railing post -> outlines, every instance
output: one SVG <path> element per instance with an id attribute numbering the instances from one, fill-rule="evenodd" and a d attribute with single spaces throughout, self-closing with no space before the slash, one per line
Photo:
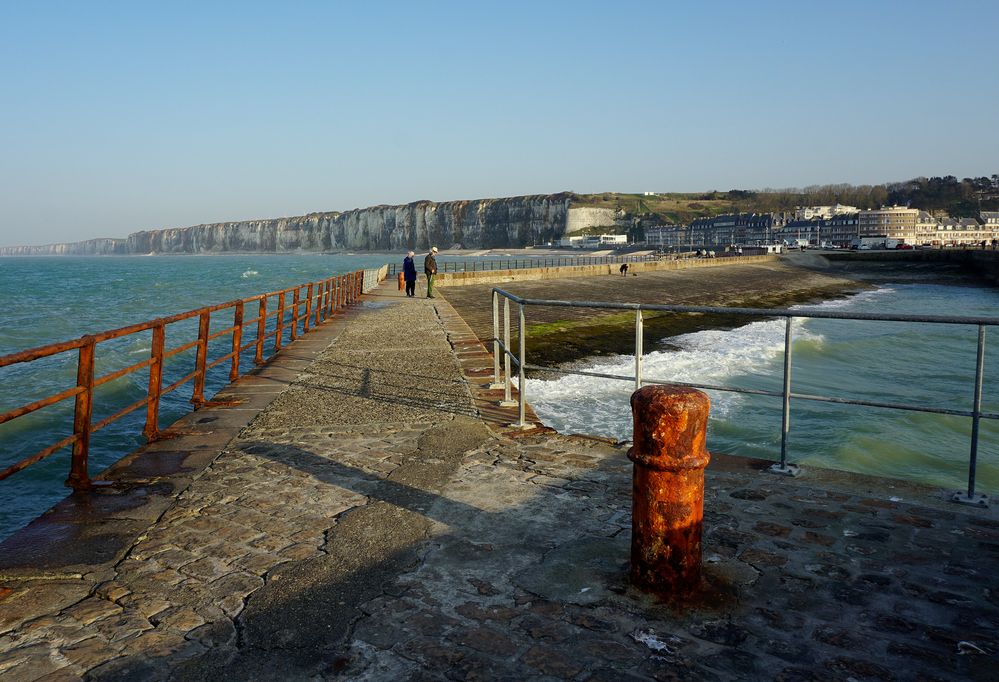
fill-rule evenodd
<path id="1" fill-rule="evenodd" d="M 279 351 L 282 347 L 283 334 L 285 310 L 285 292 L 281 291 L 278 295 L 278 305 L 276 317 L 276 324 L 275 343 L 274 348 L 275 352 Z"/>
<path id="2" fill-rule="evenodd" d="M 267 306 L 266 302 L 267 296 L 262 296 L 259 302 L 259 311 L 257 325 L 257 333 L 254 364 L 263 365 L 263 347 L 266 330 L 266 316 Z"/>
<path id="3" fill-rule="evenodd" d="M 292 306 L 293 310 L 292 315 L 292 323 L 290 337 L 292 341 L 296 340 L 298 336 L 299 313 L 300 301 L 300 287 L 296 286 L 293 292 L 293 297 Z"/>
<path id="4" fill-rule="evenodd" d="M 512 398 L 512 386 L 511 371 L 512 367 L 510 337 L 510 300 L 504 297 L 504 365 L 505 370 L 504 389 L 504 399 L 498 404 L 502 407 L 511 407 L 517 404 Z"/>
<path id="5" fill-rule="evenodd" d="M 244 312 L 244 302 L 239 300 L 236 304 L 234 314 L 232 344 L 231 352 L 233 353 L 229 377 L 229 382 L 234 382 L 239 378 L 240 358 L 242 342 L 242 336 Z"/>
<path id="6" fill-rule="evenodd" d="M 190 402 L 195 405 L 196 409 L 202 407 L 205 402 L 204 392 L 207 358 L 207 350 L 210 321 L 210 312 L 204 310 L 199 317 L 199 335 L 197 347 L 196 364 L 196 374 L 194 378 L 194 385 Z"/>
<path id="7" fill-rule="evenodd" d="M 500 361 L 499 322 L 499 312 L 498 295 L 495 289 L 492 293 L 492 309 L 493 331 L 493 355 L 494 361 L 493 382 L 487 387 L 491 389 L 497 389 L 501 387 L 500 378 Z"/>
<path id="8" fill-rule="evenodd" d="M 799 466 L 787 464 L 787 439 L 790 427 L 790 400 L 792 348 L 792 326 L 793 316 L 786 317 L 783 372 L 783 399 L 782 422 L 781 449 L 780 462 L 769 467 L 769 472 L 784 475 L 797 476 L 800 472 Z"/>
<path id="9" fill-rule="evenodd" d="M 642 388 L 643 372 L 644 344 L 643 318 L 642 309 L 636 310 L 635 331 L 635 390 Z"/>
<path id="10" fill-rule="evenodd" d="M 314 291 L 314 283 L 309 283 L 307 287 L 306 302 L 306 307 L 303 325 L 303 332 L 308 333 L 310 329 L 310 322 L 312 311 L 312 307 Z"/>
<path id="11" fill-rule="evenodd" d="M 145 424 L 143 434 L 149 442 L 158 439 L 158 416 L 162 386 L 163 368 L 164 360 L 163 356 L 165 339 L 165 323 L 157 322 L 152 331 L 151 352 L 152 363 L 150 366 L 147 395 L 148 399 Z"/>
<path id="12" fill-rule="evenodd" d="M 518 381 L 519 413 L 519 420 L 517 426 L 523 428 L 530 426 L 525 420 L 526 412 L 526 382 L 525 377 L 526 339 L 524 304 L 520 302 L 519 307 L 519 345 L 518 349 L 519 359 L 519 377 Z"/>
<path id="13" fill-rule="evenodd" d="M 318 284 L 318 289 L 316 297 L 315 318 L 315 325 L 319 326 L 321 322 L 322 312 L 324 308 L 326 291 L 328 284 L 328 280 L 327 280 L 316 283 Z"/>
<path id="14" fill-rule="evenodd" d="M 74 434 L 77 438 L 73 445 L 70 472 L 65 484 L 77 491 L 84 491 L 93 488 L 88 473 L 88 460 L 93 401 L 95 350 L 96 340 L 88 335 L 79 350 L 77 386 L 84 390 L 75 397 L 74 422 Z"/>
<path id="15" fill-rule="evenodd" d="M 960 491 L 953 494 L 951 500 L 955 502 L 982 507 L 989 507 L 989 500 L 987 495 L 975 492 L 978 442 L 982 402 L 982 389 L 984 368 L 985 326 L 979 323 L 975 384 L 973 402 L 971 445 L 969 460 L 969 474 L 966 494 Z"/>

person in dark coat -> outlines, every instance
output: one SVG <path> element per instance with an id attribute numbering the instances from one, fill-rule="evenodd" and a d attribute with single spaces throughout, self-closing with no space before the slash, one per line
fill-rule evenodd
<path id="1" fill-rule="evenodd" d="M 414 261 L 414 251 L 409 251 L 403 262 L 403 268 L 404 276 L 406 297 L 415 297 L 415 286 L 417 277 L 417 273 Z"/>
<path id="2" fill-rule="evenodd" d="M 425 258 L 425 274 L 427 278 L 427 298 L 434 298 L 433 291 L 433 282 L 434 278 L 437 273 L 437 265 L 435 256 L 438 252 L 438 248 L 434 246 Z"/>

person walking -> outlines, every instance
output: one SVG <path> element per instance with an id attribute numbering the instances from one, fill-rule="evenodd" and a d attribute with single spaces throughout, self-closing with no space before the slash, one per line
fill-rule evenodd
<path id="1" fill-rule="evenodd" d="M 629 266 L 627 262 L 625 262 L 620 266 L 619 270 L 622 276 L 627 276 Z"/>
<path id="2" fill-rule="evenodd" d="M 436 298 L 433 294 L 433 284 L 434 278 L 437 273 L 437 265 L 435 256 L 438 252 L 438 249 L 435 245 L 427 255 L 424 262 L 425 274 L 427 278 L 427 298 Z"/>
<path id="3" fill-rule="evenodd" d="M 414 251 L 409 251 L 403 262 L 403 268 L 404 276 L 406 297 L 415 297 L 415 286 L 417 277 L 417 273 L 414 260 Z"/>

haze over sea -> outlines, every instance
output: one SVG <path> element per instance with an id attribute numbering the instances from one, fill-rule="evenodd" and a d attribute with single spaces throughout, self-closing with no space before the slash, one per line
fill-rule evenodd
<path id="1" fill-rule="evenodd" d="M 324 278 L 330 275 L 401 260 L 401 254 L 336 254 L 0 259 L 0 295 L 6 303 L 0 317 L 0 355 Z M 977 334 L 975 328 L 800 319 L 795 328 L 793 391 L 971 409 Z M 966 485 L 970 419 L 797 401 L 793 402 L 789 460 L 915 480 L 956 489 Z M 706 331 L 665 340 L 645 356 L 646 377 L 779 390 L 783 345 L 783 322 L 762 320 L 732 331 Z M 569 376 L 555 381 L 530 380 L 527 397 L 543 420 L 561 431 L 604 435 L 622 439 L 630 438 L 629 383 Z M 780 400 L 714 392 L 708 447 L 713 451 L 776 459 L 780 443 Z M 993 316 L 999 308 L 999 292 L 993 289 L 922 284 L 883 286 L 824 306 L 857 311 Z M 0 483 L 0 540 L 67 495 L 68 448 Z M 76 383 L 76 352 L 50 359 L 0 369 L 0 413 L 62 390 Z M 72 400 L 0 426 L 0 469 L 61 439 L 71 431 Z M 94 475 L 141 444 L 142 410 L 94 435 L 89 470 Z M 145 396 L 147 373 L 141 371 L 101 387 L 96 394 L 95 420 Z M 983 419 L 980 436 L 978 474 L 979 489 L 992 494 L 999 485 L 999 425 Z M 99 346 L 98 375 L 143 360 L 150 350 L 148 333 Z M 999 411 L 999 350 L 986 351 L 985 411 Z M 190 385 L 163 398 L 160 423 L 163 428 L 189 410 Z M 584 363 L 598 371 L 629 374 L 634 358 L 622 356 Z M 196 333 L 196 322 L 168 332 L 168 348 L 192 339 Z M 189 353 L 166 365 L 167 381 L 189 371 L 193 355 Z M 210 372 L 205 394 L 210 396 L 226 382 L 226 367 Z"/>

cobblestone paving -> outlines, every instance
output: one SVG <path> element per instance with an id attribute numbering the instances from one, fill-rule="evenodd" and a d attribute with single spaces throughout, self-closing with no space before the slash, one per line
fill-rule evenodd
<path id="1" fill-rule="evenodd" d="M 630 537 L 630 467 L 622 449 L 556 436 L 489 444 L 471 455 L 434 512 L 449 528 L 425 547 L 421 565 L 368 605 L 344 659 L 345 674 L 364 678 L 439 676 L 457 679 L 517 679 L 544 677 L 568 679 L 993 679 L 999 638 L 999 580 L 994 572 L 999 554 L 999 524 L 989 518 L 832 491 L 747 471 L 709 473 L 706 502 L 705 571 L 703 593 L 686 605 L 657 602 L 627 585 L 627 565 Z"/>
<path id="2" fill-rule="evenodd" d="M 0 679 L 455 679 L 702 680 L 994 679 L 999 637 L 999 525 L 990 513 L 945 506 L 897 490 L 882 496 L 870 480 L 808 472 L 800 479 L 777 478 L 756 471 L 747 462 L 718 457 L 707 473 L 703 587 L 701 594 L 684 604 L 656 600 L 628 586 L 627 575 L 630 535 L 630 465 L 622 445 L 549 433 L 490 433 L 473 416 L 472 402 L 436 307 L 423 300 L 372 307 L 331 346 L 299 381 L 275 400 L 139 539 L 112 572 L 0 583 Z M 8 609 L 20 589 L 36 596 L 30 608 Z"/>

